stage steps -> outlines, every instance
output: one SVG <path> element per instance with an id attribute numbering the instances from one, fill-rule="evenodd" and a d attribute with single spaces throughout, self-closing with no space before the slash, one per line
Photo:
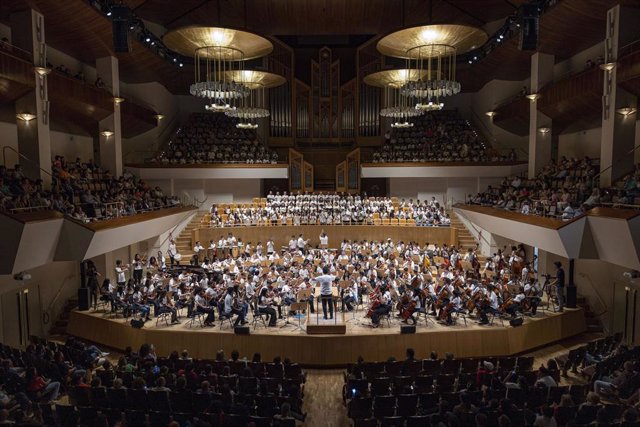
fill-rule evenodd
<path id="1" fill-rule="evenodd" d="M 207 212 L 201 211 L 196 214 L 178 236 L 174 236 L 178 253 L 182 256 L 183 263 L 188 261 L 193 255 L 193 246 L 195 242 L 192 241 L 192 234 L 193 230 L 203 227 L 202 220 Z M 202 246 L 208 247 L 208 242 L 201 242 Z"/>
<path id="2" fill-rule="evenodd" d="M 63 310 L 53 324 L 49 331 L 49 335 L 65 335 L 66 331 L 69 321 L 71 312 L 78 307 L 78 298 L 72 298 L 68 300 L 63 308 Z"/>

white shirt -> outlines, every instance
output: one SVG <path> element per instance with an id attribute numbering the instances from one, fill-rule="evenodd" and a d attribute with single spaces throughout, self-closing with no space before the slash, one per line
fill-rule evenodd
<path id="1" fill-rule="evenodd" d="M 329 275 L 322 275 L 315 278 L 315 281 L 320 284 L 320 294 L 323 295 L 332 295 L 331 285 L 335 281 L 336 277 L 337 276 Z"/>
<path id="2" fill-rule="evenodd" d="M 320 244 L 323 245 L 328 245 L 328 235 L 320 235 Z"/>
<path id="3" fill-rule="evenodd" d="M 126 282 L 126 279 L 124 269 L 120 267 L 115 267 L 115 270 L 117 277 L 116 283 L 121 283 Z"/>

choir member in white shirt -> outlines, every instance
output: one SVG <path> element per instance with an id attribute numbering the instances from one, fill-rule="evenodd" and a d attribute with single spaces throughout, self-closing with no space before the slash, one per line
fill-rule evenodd
<path id="1" fill-rule="evenodd" d="M 320 249 L 327 249 L 328 247 L 328 237 L 327 233 L 323 230 L 320 235 L 319 237 L 320 243 Z"/>
<path id="2" fill-rule="evenodd" d="M 193 249 L 194 253 L 194 255 L 198 261 L 199 262 L 201 261 L 204 254 L 204 250 L 205 248 L 201 245 L 200 241 L 196 241 L 196 242 Z"/>

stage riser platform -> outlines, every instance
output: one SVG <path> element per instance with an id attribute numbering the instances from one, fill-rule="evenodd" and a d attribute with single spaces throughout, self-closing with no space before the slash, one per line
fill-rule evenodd
<path id="1" fill-rule="evenodd" d="M 392 356 L 401 359 L 405 357 L 405 349 L 410 347 L 415 349 L 417 357 L 426 358 L 432 350 L 442 354 L 450 351 L 457 357 L 506 356 L 516 354 L 579 334 L 586 330 L 583 309 L 575 309 L 529 321 L 519 327 L 500 326 L 482 327 L 477 326 L 445 328 L 419 326 L 416 334 L 400 335 L 400 325 L 372 330 L 371 333 L 339 335 L 308 335 L 302 331 L 286 334 L 279 334 L 259 328 L 248 336 L 236 335 L 227 326 L 221 331 L 218 327 L 205 329 L 198 327 L 188 329 L 180 325 L 176 327 L 155 327 L 155 321 L 149 322 L 150 328 L 135 329 L 122 319 L 109 319 L 95 313 L 72 311 L 67 333 L 122 351 L 129 345 L 136 351 L 142 343 L 153 343 L 159 356 L 167 356 L 174 350 L 188 349 L 192 357 L 213 359 L 217 350 L 224 349 L 227 354 L 236 349 L 243 356 L 250 357 L 256 352 L 260 352 L 264 361 L 277 356 L 287 357 L 306 366 L 341 366 L 355 362 L 359 355 L 368 361 L 380 361 Z"/>

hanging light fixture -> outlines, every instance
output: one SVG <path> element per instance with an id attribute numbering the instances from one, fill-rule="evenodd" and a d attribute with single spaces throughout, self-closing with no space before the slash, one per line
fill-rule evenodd
<path id="1" fill-rule="evenodd" d="M 385 108 L 380 109 L 380 116 L 393 119 L 391 127 L 396 128 L 409 128 L 414 126 L 409 120 L 412 118 L 422 115 L 424 110 L 416 107 L 418 102 L 414 97 L 403 94 L 401 89 L 411 74 L 419 74 L 419 70 L 401 69 L 379 71 L 365 76 L 364 81 L 367 85 L 383 88 L 385 95 Z"/>
<path id="2" fill-rule="evenodd" d="M 238 100 L 236 107 L 225 112 L 227 116 L 239 119 L 241 121 L 235 126 L 241 129 L 254 129 L 258 127 L 257 120 L 263 118 L 269 117 L 270 113 L 266 107 L 267 103 L 266 92 L 267 89 L 279 86 L 285 83 L 286 79 L 282 76 L 272 73 L 255 70 L 228 71 L 227 79 L 238 82 L 249 91 L 248 96 Z"/>
<path id="3" fill-rule="evenodd" d="M 488 39 L 486 32 L 479 28 L 463 25 L 428 25 L 409 28 L 397 31 L 382 38 L 377 45 L 377 50 L 384 55 L 399 58 L 406 60 L 406 69 L 411 70 L 406 82 L 401 86 L 401 91 L 404 96 L 417 98 L 428 101 L 421 104 L 429 104 L 430 100 L 457 94 L 461 91 L 461 85 L 456 79 L 456 63 L 458 54 L 466 53 L 484 44 Z"/>
<path id="4" fill-rule="evenodd" d="M 268 55 L 273 49 L 272 43 L 265 38 L 249 32 L 217 27 L 185 27 L 168 32 L 163 38 L 164 44 L 170 49 L 182 55 L 194 57 L 194 82 L 190 87 L 191 95 L 208 100 L 207 111 L 222 112 L 233 110 L 234 102 L 250 95 L 250 90 L 241 82 L 233 79 L 233 73 L 243 71 L 246 61 Z"/>

